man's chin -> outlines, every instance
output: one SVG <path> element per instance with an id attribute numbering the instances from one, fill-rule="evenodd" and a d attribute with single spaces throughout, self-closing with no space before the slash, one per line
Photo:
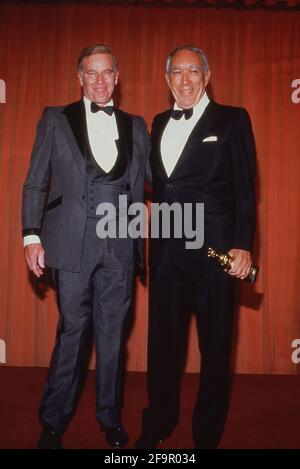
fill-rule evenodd
<path id="1" fill-rule="evenodd" d="M 99 96 L 95 95 L 93 101 L 96 103 L 100 106 L 104 106 L 109 102 L 111 98 L 106 96 Z"/>
<path id="2" fill-rule="evenodd" d="M 184 109 L 188 109 L 194 107 L 194 100 L 188 99 L 183 99 L 185 100 L 180 100 L 180 102 L 178 101 L 177 103 L 180 108 Z"/>

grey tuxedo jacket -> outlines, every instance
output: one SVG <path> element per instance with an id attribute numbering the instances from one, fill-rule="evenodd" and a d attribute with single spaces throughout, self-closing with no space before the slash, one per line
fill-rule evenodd
<path id="1" fill-rule="evenodd" d="M 45 109 L 37 128 L 36 140 L 33 147 L 28 174 L 23 187 L 23 198 L 22 219 L 23 235 L 36 234 L 40 236 L 45 252 L 45 261 L 47 266 L 74 272 L 80 271 L 82 249 L 87 217 L 86 193 L 86 174 L 85 155 L 86 121 L 84 104 L 82 100 L 63 107 L 49 107 Z M 132 202 L 143 202 L 145 172 L 147 160 L 149 153 L 149 140 L 146 124 L 141 117 L 129 114 L 116 108 L 115 113 L 119 136 L 119 148 L 126 152 L 130 163 L 130 182 Z M 143 240 L 138 238 L 137 242 L 138 266 L 143 269 Z"/>

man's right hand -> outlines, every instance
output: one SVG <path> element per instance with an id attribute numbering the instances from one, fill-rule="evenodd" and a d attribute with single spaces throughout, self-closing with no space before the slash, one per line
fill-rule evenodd
<path id="1" fill-rule="evenodd" d="M 44 256 L 45 252 L 41 244 L 39 243 L 31 243 L 33 244 L 28 244 L 24 249 L 25 253 L 25 257 L 29 270 L 33 272 L 38 278 L 43 274 L 43 270 L 45 267 L 44 260 Z"/>

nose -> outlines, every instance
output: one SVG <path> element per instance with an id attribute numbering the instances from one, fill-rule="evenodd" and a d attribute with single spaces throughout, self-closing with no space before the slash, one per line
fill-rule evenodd
<path id="1" fill-rule="evenodd" d="M 190 80 L 189 74 L 188 71 L 185 71 L 182 73 L 181 80 L 183 84 L 188 84 Z"/>
<path id="2" fill-rule="evenodd" d="M 102 73 L 97 73 L 97 76 L 96 81 L 98 84 L 102 84 L 104 81 L 104 79 Z"/>

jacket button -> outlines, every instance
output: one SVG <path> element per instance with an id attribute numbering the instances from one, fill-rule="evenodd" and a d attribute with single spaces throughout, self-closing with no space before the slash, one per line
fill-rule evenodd
<path id="1" fill-rule="evenodd" d="M 82 200 L 85 200 L 85 196 L 83 194 L 82 196 Z"/>

